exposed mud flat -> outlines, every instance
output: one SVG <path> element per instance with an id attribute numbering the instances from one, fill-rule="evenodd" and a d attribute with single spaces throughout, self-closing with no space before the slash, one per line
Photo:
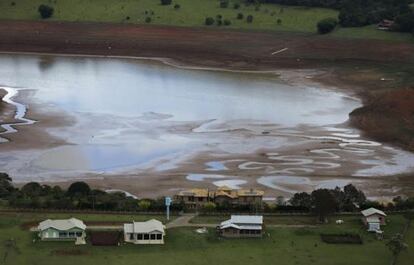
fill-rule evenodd
<path id="1" fill-rule="evenodd" d="M 323 187 L 343 186 L 351 182 L 364 187 L 368 182 L 374 189 L 366 188 L 371 196 L 391 196 L 401 191 L 397 184 L 391 188 L 378 188 L 396 174 L 406 174 L 413 171 L 414 154 L 370 140 L 360 135 L 359 131 L 347 125 L 348 113 L 361 105 L 360 100 L 333 88 L 324 88 L 311 80 L 316 71 L 281 71 L 264 74 L 238 73 L 182 69 L 146 61 L 97 58 L 70 58 L 43 56 L 2 55 L 0 59 L 2 79 L 0 83 L 25 95 L 22 106 L 29 106 L 26 119 L 37 120 L 35 124 L 15 127 L 19 131 L 7 136 L 11 141 L 0 145 L 0 168 L 13 176 L 16 182 L 36 181 L 62 183 L 76 179 L 87 179 L 96 186 L 108 189 L 122 189 L 139 196 L 153 196 L 172 193 L 179 189 L 197 186 L 209 186 L 256 187 L 265 189 L 268 195 L 290 195 L 295 192 Z M 37 138 L 30 132 L 36 129 L 45 133 Z"/>

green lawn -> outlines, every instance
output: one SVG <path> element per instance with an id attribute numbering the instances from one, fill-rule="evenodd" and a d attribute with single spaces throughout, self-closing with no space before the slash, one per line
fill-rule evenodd
<path id="1" fill-rule="evenodd" d="M 268 228 L 266 237 L 261 239 L 227 240 L 217 238 L 214 233 L 214 229 L 207 234 L 200 235 L 190 228 L 183 228 L 168 230 L 165 246 L 145 246 L 125 245 L 118 247 L 110 247 L 76 246 L 68 242 L 39 242 L 33 243 L 33 234 L 20 228 L 20 224 L 31 219 L 30 214 L 25 214 L 23 218 L 17 215 L 0 215 L 0 257 L 3 264 L 47 265 L 52 264 L 66 265 L 73 264 L 81 265 L 108 264 L 126 265 L 153 264 L 161 265 L 190 264 L 198 265 L 211 264 L 263 265 L 268 264 L 293 265 L 299 264 L 342 265 L 354 264 L 375 265 L 389 264 L 390 254 L 383 241 L 376 240 L 374 236 L 364 231 L 358 217 L 349 217 L 345 224 L 340 226 L 333 224 L 326 225 L 315 228 L 289 229 L 282 229 Z M 331 233 L 358 232 L 363 236 L 364 245 L 333 245 L 321 243 L 319 233 Z M 387 236 L 400 230 L 405 220 L 400 216 L 389 216 L 390 224 L 385 228 Z M 16 244 L 7 244 L 8 239 L 13 239 Z M 110 220 L 114 217 L 101 217 L 106 220 Z M 35 220 L 39 216 L 33 216 Z"/>
<path id="2" fill-rule="evenodd" d="M 399 262 L 396 264 L 412 264 L 414 260 L 414 221 L 411 221 L 411 225 L 409 230 L 405 237 L 404 241 L 408 244 L 408 248 L 407 251 L 402 252 L 402 253 L 397 261 Z"/>
<path id="3" fill-rule="evenodd" d="M 146 17 L 151 17 L 151 24 L 200 27 L 204 25 L 205 18 L 220 15 L 225 19 L 231 20 L 231 26 L 221 26 L 221 28 L 300 32 L 316 32 L 316 22 L 324 18 L 331 17 L 337 17 L 338 11 L 329 9 L 285 6 L 270 4 L 262 4 L 259 11 L 252 5 L 246 7 L 243 3 L 239 9 L 233 9 L 234 3 L 241 2 L 237 0 L 231 1 L 229 8 L 219 8 L 219 0 L 173 0 L 173 4 L 168 6 L 162 6 L 158 0 L 5 0 L 0 2 L 0 19 L 40 20 L 40 16 L 37 9 L 40 4 L 48 4 L 54 7 L 56 14 L 49 20 L 68 21 L 83 21 L 129 23 L 145 23 Z M 343 37 L 349 37 L 383 39 L 402 41 L 411 40 L 410 34 L 391 33 L 378 31 L 373 27 L 352 29 L 339 29 L 332 35 Z M 253 15 L 254 19 L 253 23 L 246 23 L 246 15 Z M 245 15 L 243 20 L 236 19 L 238 13 Z M 175 4 L 181 5 L 180 9 L 174 9 Z M 281 19 L 281 25 L 276 22 Z M 219 27 L 215 25 L 210 27 Z"/>

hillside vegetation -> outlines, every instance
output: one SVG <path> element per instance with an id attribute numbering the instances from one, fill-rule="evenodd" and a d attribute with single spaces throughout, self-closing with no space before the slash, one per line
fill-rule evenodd
<path id="1" fill-rule="evenodd" d="M 243 1 L 229 1 L 226 8 L 222 8 L 219 0 L 175 0 L 169 5 L 161 5 L 161 1 L 152 0 L 30 0 L 6 0 L 0 2 L 0 19 L 25 20 L 42 20 L 38 10 L 39 6 L 43 4 L 53 7 L 54 11 L 52 16 L 46 20 L 59 21 L 79 21 L 147 24 L 219 28 L 228 28 L 248 30 L 261 30 L 303 32 L 316 32 L 316 24 L 322 19 L 334 17 L 338 17 L 339 11 L 334 9 L 314 7 L 294 6 L 284 6 L 277 4 L 247 4 Z M 379 31 L 369 26 L 364 28 L 352 29 L 338 29 L 334 32 L 335 36 L 398 40 L 409 40 L 413 38 L 408 34 L 391 33 Z M 214 23 L 209 26 L 205 26 L 206 17 L 214 18 Z M 252 22 L 247 21 L 251 15 Z"/>

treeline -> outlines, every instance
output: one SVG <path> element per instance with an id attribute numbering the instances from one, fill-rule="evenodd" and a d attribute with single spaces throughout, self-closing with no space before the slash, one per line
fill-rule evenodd
<path id="1" fill-rule="evenodd" d="M 385 19 L 396 21 L 391 30 L 405 32 L 414 32 L 414 12 L 410 6 L 413 2 L 413 0 L 246 0 L 246 2 L 251 4 L 270 3 L 285 5 L 332 8 L 340 11 L 338 18 L 338 23 L 343 27 L 359 27 L 378 23 Z"/>
<path id="2" fill-rule="evenodd" d="M 58 186 L 41 185 L 41 184 L 34 182 L 27 183 L 19 189 L 12 186 L 12 180 L 6 173 L 0 173 L 0 198 L 7 206 L 17 208 L 48 209 L 88 210 L 123 211 L 133 211 L 158 212 L 165 211 L 164 198 L 154 199 L 137 199 L 127 196 L 121 192 L 110 193 L 96 189 L 92 189 L 84 182 L 74 182 L 65 190 Z M 170 209 L 173 211 L 183 211 L 183 204 L 173 203 Z"/>
<path id="3" fill-rule="evenodd" d="M 300 208 L 318 215 L 321 221 L 324 221 L 329 214 L 340 212 L 354 212 L 373 207 L 379 209 L 390 211 L 401 210 L 399 211 L 414 210 L 414 198 L 407 198 L 405 199 L 399 196 L 394 198 L 393 201 L 385 205 L 379 202 L 367 200 L 367 199 L 364 193 L 351 184 L 349 184 L 342 189 L 338 188 L 332 189 L 318 189 L 309 194 L 305 192 L 296 193 L 289 201 L 291 206 Z"/>

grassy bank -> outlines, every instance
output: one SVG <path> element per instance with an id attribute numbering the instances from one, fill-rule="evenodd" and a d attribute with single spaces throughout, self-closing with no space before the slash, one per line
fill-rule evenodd
<path id="1" fill-rule="evenodd" d="M 368 234 L 363 228 L 358 217 L 352 217 L 339 227 L 333 223 L 315 228 L 287 229 L 266 228 L 266 238 L 260 239 L 238 240 L 224 240 L 216 237 L 213 230 L 209 230 L 209 234 L 198 234 L 194 232 L 194 228 L 180 228 L 168 230 L 165 246 L 146 246 L 124 245 L 120 247 L 111 247 L 75 246 L 71 243 L 63 242 L 39 242 L 33 243 L 33 234 L 21 228 L 21 222 L 39 218 L 26 213 L 23 218 L 19 215 L 0 215 L 0 254 L 2 258 L 3 264 L 16 264 L 41 265 L 58 264 L 63 265 L 70 264 L 87 265 L 102 264 L 173 264 L 192 264 L 199 265 L 220 263 L 225 264 L 251 264 L 274 264 L 276 259 L 278 264 L 284 265 L 305 264 L 345 264 L 356 264 L 375 265 L 388 264 L 391 256 L 389 251 L 385 245 L 386 241 L 378 241 L 372 234 Z M 346 233 L 344 232 L 360 233 L 364 241 L 364 245 L 325 244 L 320 239 L 320 233 Z M 389 216 L 389 224 L 385 229 L 386 237 L 401 230 L 404 220 L 402 216 Z M 105 220 L 110 220 L 114 216 L 107 216 Z"/>
<path id="2" fill-rule="evenodd" d="M 202 27 L 206 17 L 222 16 L 222 20 L 227 19 L 231 21 L 231 25 L 219 28 L 229 28 L 251 30 L 288 31 L 295 32 L 316 32 L 316 23 L 322 19 L 329 17 L 337 17 L 338 11 L 329 9 L 286 6 L 270 4 L 262 4 L 258 9 L 254 5 L 246 6 L 242 3 L 236 10 L 233 5 L 242 1 L 231 1 L 228 8 L 220 8 L 218 0 L 175 0 L 172 5 L 162 6 L 158 0 L 59 0 L 55 1 L 47 0 L 9 0 L 0 2 L 0 19 L 36 20 L 40 20 L 40 16 L 37 10 L 40 4 L 47 4 L 54 7 L 55 11 L 53 17 L 49 20 L 58 21 L 80 21 L 147 24 L 147 19 L 151 19 L 151 24 L 181 26 Z M 409 34 L 389 33 L 376 30 L 375 27 L 363 27 L 365 28 L 342 29 L 338 30 L 332 35 L 342 37 L 349 37 L 383 39 L 404 41 L 413 39 Z M 253 15 L 253 22 L 249 23 L 245 20 L 248 15 Z M 243 13 L 243 19 L 236 19 L 239 13 Z M 173 8 L 177 3 L 180 8 Z M 219 27 L 215 25 L 210 27 Z"/>

